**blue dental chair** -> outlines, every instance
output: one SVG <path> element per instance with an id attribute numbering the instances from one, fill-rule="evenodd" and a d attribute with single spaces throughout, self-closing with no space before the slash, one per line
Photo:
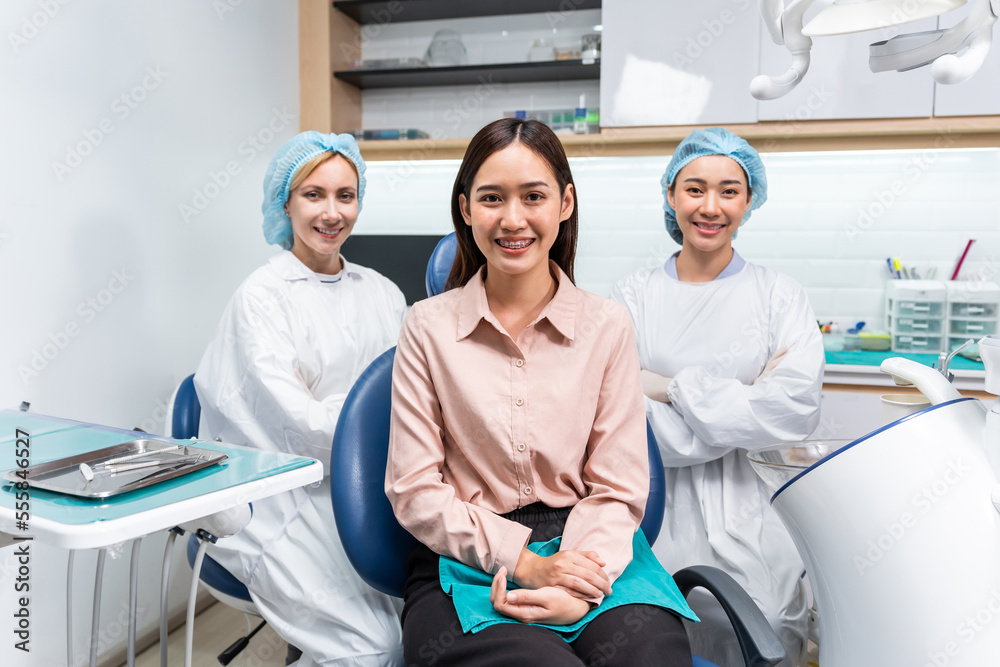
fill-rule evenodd
<path id="1" fill-rule="evenodd" d="M 342 408 L 334 438 L 330 463 L 332 500 L 337 528 L 349 560 L 363 580 L 381 592 L 402 598 L 406 576 L 406 559 L 416 544 L 415 539 L 398 524 L 384 490 L 391 405 L 391 373 L 395 351 L 394 347 L 375 359 L 355 382 Z M 733 624 L 741 647 L 745 664 L 749 667 L 771 667 L 785 658 L 784 648 L 762 613 L 745 591 L 727 574 L 713 567 L 695 566 L 683 569 L 673 576 L 684 596 L 697 587 L 704 587 L 717 598 Z M 647 443 L 650 460 L 650 493 L 641 527 L 651 545 L 657 537 L 664 513 L 665 484 L 659 450 L 647 423 Z M 427 292 L 434 294 L 442 290 L 457 246 L 453 233 L 442 240 L 432 254 L 426 277 Z M 693 667 L 717 667 L 712 663 L 693 655 Z"/>

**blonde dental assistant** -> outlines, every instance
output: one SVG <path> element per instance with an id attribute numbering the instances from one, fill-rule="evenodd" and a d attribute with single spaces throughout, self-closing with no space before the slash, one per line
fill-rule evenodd
<path id="1" fill-rule="evenodd" d="M 406 307 L 403 295 L 393 283 L 375 271 L 347 262 L 339 251 L 358 219 L 365 188 L 365 165 L 352 136 L 306 132 L 285 143 L 271 160 L 264 181 L 264 234 L 267 241 L 285 248 L 244 281 L 232 298 L 194 376 L 202 410 L 201 437 L 217 437 L 226 442 L 317 458 L 327 467 L 336 421 L 348 390 L 370 361 L 395 344 Z M 346 557 L 336 533 L 327 476 L 319 486 L 286 492 L 254 503 L 251 523 L 239 534 L 221 540 L 207 552 L 246 584 L 258 609 L 280 636 L 304 653 L 296 665 L 377 666 L 397 663 L 401 658 L 401 638 L 396 602 L 361 582 Z"/>
<path id="2" fill-rule="evenodd" d="M 767 444 L 805 439 L 818 424 L 824 357 L 822 341 L 804 290 L 793 280 L 773 270 L 745 262 L 731 245 L 738 228 L 767 199 L 765 170 L 757 152 L 742 139 L 719 127 L 694 132 L 678 146 L 663 178 L 666 226 L 672 238 L 683 247 L 660 268 L 640 270 L 617 283 L 610 296 L 628 308 L 636 330 L 647 415 L 664 460 L 668 511 L 654 551 L 668 572 L 699 563 L 714 565 L 730 573 L 753 597 L 778 633 L 790 657 L 782 665 L 796 665 L 805 647 L 807 602 L 802 563 L 784 527 L 769 505 L 769 496 L 746 459 L 747 450 Z M 712 609 L 692 604 L 704 622 L 690 629 L 694 651 L 723 665 L 743 664 L 734 638 L 719 643 L 720 626 L 728 626 Z"/>

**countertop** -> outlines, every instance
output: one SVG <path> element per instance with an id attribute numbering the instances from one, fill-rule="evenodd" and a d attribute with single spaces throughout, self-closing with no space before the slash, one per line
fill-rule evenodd
<path id="1" fill-rule="evenodd" d="M 838 352 L 826 351 L 826 368 L 824 376 L 824 388 L 829 390 L 844 391 L 872 391 L 878 388 L 897 387 L 890 378 L 878 369 L 884 359 L 891 357 L 904 357 L 932 367 L 937 360 L 937 354 L 899 353 L 901 352 L 845 351 Z M 984 392 L 985 369 L 983 363 L 956 356 L 951 361 L 949 369 L 954 375 L 954 386 L 968 395 L 982 394 L 981 398 L 993 398 Z"/>

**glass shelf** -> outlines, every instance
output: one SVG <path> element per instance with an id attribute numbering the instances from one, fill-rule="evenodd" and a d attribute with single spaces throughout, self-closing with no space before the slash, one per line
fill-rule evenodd
<path id="1" fill-rule="evenodd" d="M 361 24 L 387 23 L 395 21 L 413 21 L 436 20 L 455 18 L 518 14 L 574 11 L 601 8 L 601 0 L 572 0 L 571 4 L 564 0 L 393 0 L 389 2 L 364 0 L 342 0 L 333 2 L 333 7 Z"/>
<path id="2" fill-rule="evenodd" d="M 392 69 L 357 69 L 334 71 L 334 77 L 362 89 L 489 84 L 498 84 L 555 81 L 600 80 L 600 59 L 586 65 L 579 59 L 571 60 L 478 65 Z"/>

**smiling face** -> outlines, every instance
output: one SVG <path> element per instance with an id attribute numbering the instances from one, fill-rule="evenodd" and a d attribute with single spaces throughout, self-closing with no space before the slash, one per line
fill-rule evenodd
<path id="1" fill-rule="evenodd" d="M 341 155 L 336 155 L 317 166 L 297 187 L 291 191 L 285 209 L 291 221 L 294 240 L 291 252 L 310 269 L 319 273 L 334 274 L 341 270 L 340 249 L 352 230 L 358 215 L 358 176 L 352 163 Z"/>
<path id="2" fill-rule="evenodd" d="M 693 160 L 678 173 L 667 193 L 668 202 L 676 213 L 677 221 L 684 238 L 682 252 L 686 250 L 709 254 L 731 250 L 732 235 L 737 231 L 750 204 L 751 194 L 746 175 L 740 165 L 731 158 L 721 155 L 708 155 Z"/>
<path id="3" fill-rule="evenodd" d="M 465 223 L 471 228 L 474 240 L 487 262 L 487 278 L 500 276 L 547 280 L 549 252 L 558 236 L 561 222 L 568 219 L 574 208 L 574 192 L 571 183 L 562 192 L 555 175 L 545 160 L 523 144 L 516 142 L 494 153 L 483 162 L 473 179 L 468 199 L 464 194 L 459 196 L 459 206 Z"/>

